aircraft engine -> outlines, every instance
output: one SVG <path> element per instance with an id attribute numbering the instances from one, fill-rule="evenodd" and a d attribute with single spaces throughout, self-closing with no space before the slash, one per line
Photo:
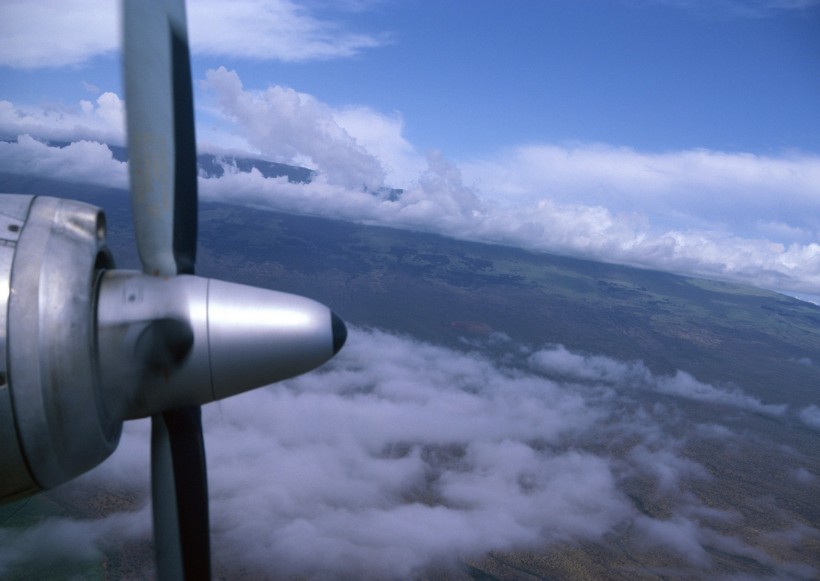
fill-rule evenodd
<path id="1" fill-rule="evenodd" d="M 95 289 L 102 272 L 113 267 L 113 261 L 105 245 L 105 217 L 100 209 L 80 202 L 50 198 L 2 194 L 0 200 L 0 338 L 3 343 L 0 358 L 0 468 L 5 477 L 0 482 L 0 498 L 23 496 L 42 488 L 51 488 L 88 470 L 106 458 L 116 448 L 123 421 L 106 413 L 95 368 Z"/>
<path id="2" fill-rule="evenodd" d="M 325 306 L 305 297 L 190 275 L 154 276 L 137 271 L 117 270 L 105 243 L 105 216 L 101 209 L 84 203 L 62 199 L 0 194 L 0 334 L 5 347 L 0 362 L 0 427 L 0 499 L 6 500 L 57 486 L 96 466 L 116 448 L 124 420 L 152 416 L 168 410 L 200 405 L 306 372 L 326 361 L 340 349 L 347 335 L 343 322 Z"/>

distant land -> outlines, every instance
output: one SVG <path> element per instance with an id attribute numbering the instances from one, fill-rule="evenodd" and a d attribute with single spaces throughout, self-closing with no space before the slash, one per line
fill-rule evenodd
<path id="1" fill-rule="evenodd" d="M 258 172 L 265 178 L 285 177 L 291 183 L 300 184 L 309 183 L 316 177 L 316 172 L 308 168 L 256 158 L 244 156 L 240 157 L 230 154 L 198 153 L 197 158 L 199 176 L 206 178 L 218 178 L 223 176 L 226 170 L 243 173 Z M 126 147 L 106 144 L 114 159 L 125 163 L 128 159 L 128 152 Z M 373 193 L 394 200 L 404 192 L 400 189 L 384 187 Z M 59 148 L 67 147 L 71 143 L 59 141 L 47 141 L 47 146 Z"/>
<path id="2" fill-rule="evenodd" d="M 736 382 L 765 401 L 774 385 L 790 385 L 789 399 L 798 406 L 817 402 L 820 367 L 793 365 L 794 360 L 820 361 L 820 306 L 774 292 L 743 285 L 535 252 L 504 246 L 461 241 L 434 234 L 281 213 L 227 204 L 206 202 L 201 204 L 198 272 L 203 275 L 308 295 L 330 305 L 353 324 L 375 326 L 438 343 L 458 345 L 460 336 L 499 332 L 530 345 L 549 343 L 624 360 L 642 360 L 655 372 L 665 373 L 684 368 L 704 381 Z M 109 242 L 119 267 L 139 268 L 134 248 L 129 202 L 123 190 L 0 173 L 0 191 L 69 197 L 98 205 L 107 211 Z"/>
<path id="3" fill-rule="evenodd" d="M 464 352 L 480 350 L 512 369 L 524 364 L 508 348 L 509 342 L 535 349 L 560 345 L 573 352 L 644 364 L 654 375 L 671 375 L 682 369 L 699 381 L 746 394 L 765 406 L 782 406 L 783 412 L 775 414 L 655 393 L 636 393 L 633 398 L 642 405 L 664 405 L 673 400 L 680 420 L 669 424 L 669 433 L 681 438 L 682 455 L 706 468 L 710 477 L 692 482 L 685 491 L 707 506 L 740 514 L 738 519 L 710 523 L 713 533 L 742 538 L 761 554 L 714 547 L 707 551 L 716 564 L 710 573 L 737 578 L 809 578 L 820 566 L 820 433 L 800 420 L 799 411 L 818 403 L 820 386 L 820 307 L 787 296 L 746 286 L 446 238 L 437 235 L 266 211 L 236 205 L 201 203 L 198 274 L 308 295 L 331 306 L 344 320 L 358 327 L 382 329 Z M 431 568 L 422 579 L 458 579 L 697 578 L 704 574 L 665 550 L 642 547 L 626 529 L 595 542 L 565 542 L 542 549 L 504 550 L 462 562 L 458 570 Z M 124 191 L 0 173 L 0 191 L 75 198 L 104 207 L 108 218 L 109 244 L 119 267 L 137 268 L 128 198 Z M 645 478 L 628 478 L 628 497 L 642 514 L 660 519 L 670 511 Z M 77 515 L 106 513 L 96 505 L 90 512 L 70 490 L 47 493 L 33 507 Z M 723 425 L 746 436 L 735 446 L 721 446 L 710 440 L 683 437 L 695 425 Z M 144 545 L 108 559 L 106 567 L 132 574 L 151 553 Z M 309 170 L 233 160 L 240 171 L 278 172 L 294 182 L 310 180 Z M 791 545 L 775 536 L 786 521 L 814 531 Z M 610 442 L 583 442 L 588 449 L 619 453 Z M 23 527 L 37 518 L 37 509 L 29 507 L 26 519 L 17 514 L 14 526 Z M 798 469 L 807 473 L 805 486 L 796 486 L 786 475 Z M 199 161 L 210 175 L 217 175 L 215 160 L 206 156 Z M 122 509 L 134 501 L 126 496 L 112 502 Z M 0 523 L 9 526 L 9 508 L 1 508 Z M 101 571 L 97 563 L 84 570 L 94 577 Z M 99 499 L 107 492 L 94 490 Z"/>

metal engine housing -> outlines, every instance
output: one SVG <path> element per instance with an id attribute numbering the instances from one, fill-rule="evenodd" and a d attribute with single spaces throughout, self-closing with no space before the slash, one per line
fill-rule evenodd
<path id="1" fill-rule="evenodd" d="M 0 198 L 0 442 L 0 473 L 13 476 L 0 481 L 0 498 L 6 500 L 57 486 L 99 464 L 117 447 L 123 419 L 109 416 L 103 404 L 96 369 L 96 301 L 98 282 L 102 272 L 113 267 L 113 260 L 105 244 L 105 218 L 101 209 L 81 202 L 45 197 L 2 194 Z"/>

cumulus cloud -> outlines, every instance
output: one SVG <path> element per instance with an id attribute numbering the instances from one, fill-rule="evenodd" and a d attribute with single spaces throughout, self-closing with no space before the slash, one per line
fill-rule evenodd
<path id="1" fill-rule="evenodd" d="M 629 380 L 633 384 L 646 384 L 650 377 L 650 371 L 640 362 L 624 363 L 605 356 L 587 355 L 582 355 L 571 352 L 562 345 L 558 345 L 553 347 L 540 350 L 530 355 L 529 362 L 532 367 L 540 371 L 580 380 L 590 380 L 615 384 Z"/>
<path id="2" fill-rule="evenodd" d="M 661 547 L 680 558 L 679 566 L 709 569 L 708 546 L 730 547 L 735 554 L 766 553 L 726 534 L 725 525 L 743 520 L 700 503 L 691 493 L 691 483 L 711 478 L 704 468 L 684 452 L 685 441 L 666 432 L 670 409 L 648 409 L 631 397 L 629 365 L 568 352 L 562 360 L 541 358 L 540 369 L 555 368 L 563 378 L 556 380 L 522 367 L 504 367 L 479 352 L 464 353 L 380 332 L 351 329 L 349 343 L 334 361 L 317 372 L 203 408 L 208 457 L 214 561 L 219 574 L 294 575 L 308 577 L 411 578 L 431 566 L 445 566 L 492 551 L 549 548 L 565 542 L 600 542 L 612 531 L 640 547 Z M 72 538 L 85 547 L 75 558 L 90 558 L 121 543 L 148 538 L 146 507 L 134 512 L 115 512 L 95 521 L 49 520 L 28 532 L 4 546 L 0 569 L 11 573 L 31 559 L 64 559 Z M 120 447 L 111 459 L 76 483 L 101 489 L 126 487 L 145 499 L 149 493 L 148 420 L 126 423 Z M 663 519 L 639 511 L 627 487 L 636 480 L 666 507 Z M 640 372 L 646 383 L 659 380 Z M 709 527 L 720 522 L 720 535 Z"/>
<path id="3" fill-rule="evenodd" d="M 746 238 L 725 227 L 665 229 L 654 226 L 652 213 L 617 211 L 617 197 L 611 207 L 583 204 L 583 195 L 575 202 L 563 203 L 550 198 L 549 194 L 523 199 L 468 187 L 462 178 L 460 166 L 434 153 L 428 155 L 427 168 L 396 200 L 370 195 L 328 182 L 295 186 L 257 176 L 229 175 L 202 185 L 211 197 L 243 202 L 248 201 L 275 209 L 300 213 L 317 213 L 326 216 L 437 232 L 458 238 L 503 244 L 618 263 L 742 282 L 782 291 L 813 293 L 820 284 L 820 243 L 780 242 L 765 238 Z M 806 216 L 814 216 L 808 210 L 816 202 L 805 200 Z M 784 190 L 790 187 L 788 180 L 783 183 Z"/>
<path id="4" fill-rule="evenodd" d="M 820 157 L 803 154 L 768 156 L 701 150 L 654 153 L 604 145 L 529 145 L 476 160 L 453 161 L 436 151 L 421 156 L 404 136 L 402 116 L 356 106 L 334 108 L 307 94 L 286 87 L 246 88 L 236 72 L 220 68 L 209 71 L 201 85 L 210 101 L 200 109 L 201 134 L 211 143 L 204 150 L 242 152 L 279 161 L 308 165 L 318 173 L 311 184 L 289 184 L 285 179 L 265 179 L 261 174 L 227 171 L 223 177 L 202 182 L 203 197 L 252 204 L 271 209 L 430 231 L 461 238 L 751 284 L 793 294 L 813 295 L 820 286 Z M 122 103 L 116 95 L 107 92 L 94 103 L 85 101 L 73 108 L 57 110 L 0 103 L 0 133 L 11 137 L 24 133 L 39 139 L 90 139 L 121 142 Z M 399 196 L 389 187 L 403 188 Z"/>
<path id="5" fill-rule="evenodd" d="M 90 183 L 121 188 L 128 187 L 127 165 L 114 159 L 111 150 L 104 144 L 94 141 L 77 141 L 61 148 L 51 147 L 27 135 L 20 135 L 15 142 L 0 142 L 0 171 L 24 175 L 35 175 L 41 177 L 80 183 Z"/>
<path id="6" fill-rule="evenodd" d="M 246 91 L 237 73 L 221 67 L 207 72 L 205 85 L 214 91 L 225 115 L 237 123 L 250 146 L 263 154 L 278 160 L 297 161 L 305 157 L 328 182 L 354 190 L 364 187 L 375 190 L 384 184 L 384 171 L 376 158 L 361 145 L 337 122 L 331 108 L 311 96 L 286 87 L 272 86 L 263 91 Z"/>
<path id="7" fill-rule="evenodd" d="M 427 154 L 426 164 L 402 135 L 402 119 L 363 108 L 334 109 L 305 94 L 281 87 L 247 90 L 235 72 L 220 69 L 209 72 L 206 84 L 217 97 L 223 131 L 245 140 L 249 148 L 289 161 L 307 157 L 328 179 L 282 193 L 281 183 L 244 184 L 244 191 L 255 190 L 256 201 L 284 209 L 435 231 L 460 238 L 500 243 L 627 264 L 741 281 L 779 290 L 812 293 L 820 283 L 820 218 L 820 159 L 813 155 L 793 154 L 770 156 L 703 150 L 651 153 L 599 144 L 529 145 L 476 160 L 451 161 L 435 151 Z M 381 184 L 401 186 L 405 191 L 398 200 L 359 195 L 363 183 L 373 192 Z M 212 184 L 211 192 L 234 190 L 226 184 Z M 387 182 L 385 167 L 398 182 Z"/>
<path id="8" fill-rule="evenodd" d="M 288 0 L 237 0 L 228 3 L 217 0 L 200 0 L 188 3 L 189 34 L 193 53 L 263 60 L 299 61 L 350 57 L 364 50 L 388 43 L 388 35 L 351 31 L 340 22 L 317 18 L 304 6 Z M 0 50 L 0 66 L 23 68 L 55 67 L 81 64 L 98 55 L 112 53 L 120 47 L 119 3 L 106 0 L 75 0 L 70 10 L 65 10 L 63 3 L 55 0 L 43 0 L 34 6 L 23 0 L 6 0 L 3 5 L 3 17 L 0 21 L 0 35 L 4 40 Z"/>
<path id="9" fill-rule="evenodd" d="M 697 564 L 704 567 L 710 564 L 711 559 L 699 540 L 700 528 L 696 522 L 684 517 L 677 517 L 669 520 L 660 520 L 641 518 L 637 519 L 637 524 L 644 536 L 644 540 L 649 544 L 670 549 Z"/>
<path id="10" fill-rule="evenodd" d="M 42 107 L 19 105 L 0 99 L 0 138 L 12 139 L 21 134 L 28 134 L 38 139 L 68 142 L 87 139 L 118 145 L 123 145 L 125 140 L 124 101 L 113 92 L 105 92 L 94 101 L 82 100 L 74 105 L 55 104 Z"/>
<path id="11" fill-rule="evenodd" d="M 401 186 L 411 183 L 416 180 L 425 167 L 424 156 L 419 155 L 412 144 L 403 136 L 404 121 L 400 113 L 383 114 L 368 107 L 360 106 L 347 106 L 333 111 L 334 120 L 352 136 L 361 146 L 378 159 L 384 171 L 387 184 Z"/>

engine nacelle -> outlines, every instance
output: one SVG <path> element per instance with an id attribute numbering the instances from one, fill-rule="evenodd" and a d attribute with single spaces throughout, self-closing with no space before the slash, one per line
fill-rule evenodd
<path id="1" fill-rule="evenodd" d="M 0 377 L 0 499 L 14 498 L 56 486 L 96 466 L 115 449 L 121 432 L 122 420 L 107 416 L 101 400 L 95 365 L 95 291 L 100 273 L 114 264 L 105 244 L 105 218 L 101 209 L 79 202 L 53 198 L 3 194 L 0 201 Z"/>
<path id="2" fill-rule="evenodd" d="M 124 421 L 206 403 L 304 373 L 329 360 L 344 344 L 347 333 L 343 322 L 324 305 L 304 297 L 189 275 L 162 277 L 116 270 L 105 242 L 105 219 L 102 210 L 84 203 L 54 198 L 0 194 L 0 489 L 0 502 L 57 486 L 96 466 L 115 450 Z"/>

